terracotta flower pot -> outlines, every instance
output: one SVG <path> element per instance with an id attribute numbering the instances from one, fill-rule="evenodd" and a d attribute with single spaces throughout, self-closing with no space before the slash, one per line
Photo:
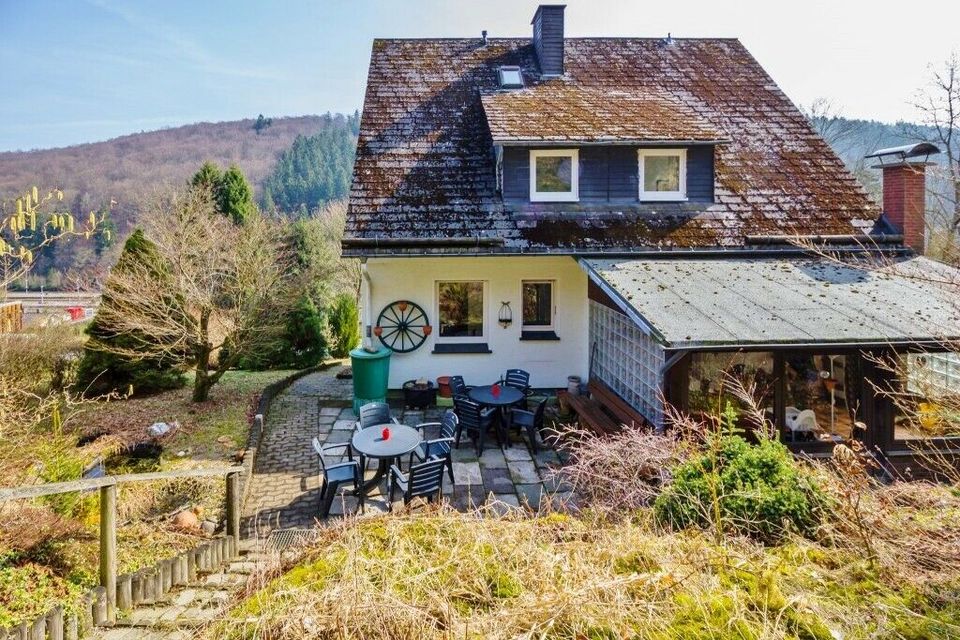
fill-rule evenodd
<path id="1" fill-rule="evenodd" d="M 399 310 L 402 312 L 406 310 L 408 305 L 406 301 L 400 301 L 397 306 L 398 306 Z"/>
<path id="2" fill-rule="evenodd" d="M 380 337 L 382 334 L 383 330 L 381 326 L 376 326 L 373 328 L 373 332 L 375 336 Z"/>
<path id="3" fill-rule="evenodd" d="M 425 336 L 429 336 L 432 332 L 432 326 L 430 325 L 425 325 L 422 330 Z"/>

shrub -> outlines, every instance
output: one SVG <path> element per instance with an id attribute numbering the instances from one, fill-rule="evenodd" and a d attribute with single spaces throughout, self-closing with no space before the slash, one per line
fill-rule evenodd
<path id="1" fill-rule="evenodd" d="M 277 368 L 290 368 L 301 369 L 319 365 L 329 354 L 330 333 L 325 312 L 318 308 L 309 295 L 305 295 L 289 313 L 284 334 L 275 346 L 266 352 L 241 359 L 238 364 L 241 369 L 258 370 Z"/>
<path id="2" fill-rule="evenodd" d="M 344 358 L 348 356 L 350 351 L 361 343 L 359 312 L 355 298 L 347 293 L 341 293 L 335 299 L 330 312 L 330 325 L 332 336 L 332 356 L 339 358 Z"/>
<path id="3" fill-rule="evenodd" d="M 774 542 L 791 530 L 810 536 L 820 523 L 825 499 L 823 492 L 810 476 L 801 469 L 785 446 L 775 440 L 764 440 L 752 445 L 738 435 L 715 435 L 708 439 L 707 451 L 674 468 L 673 480 L 654 502 L 655 512 L 660 520 L 675 527 L 712 526 L 719 530 L 745 534 L 765 542 Z"/>
<path id="4" fill-rule="evenodd" d="M 589 431 L 571 429 L 564 431 L 563 436 L 571 457 L 569 464 L 554 472 L 570 482 L 582 504 L 604 511 L 627 511 L 649 506 L 659 492 L 669 469 L 681 459 L 681 449 L 676 439 L 651 433 L 649 429 L 625 428 L 614 435 L 599 437 Z"/>

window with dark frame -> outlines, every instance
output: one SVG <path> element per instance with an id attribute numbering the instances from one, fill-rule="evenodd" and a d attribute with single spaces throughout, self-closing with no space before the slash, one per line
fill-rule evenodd
<path id="1" fill-rule="evenodd" d="M 553 326 L 553 281 L 523 281 L 522 286 L 522 323 L 524 329 L 544 330 Z"/>
<path id="2" fill-rule="evenodd" d="M 925 352 L 900 355 L 883 365 L 896 380 L 893 391 L 889 393 L 894 415 L 893 442 L 904 444 L 915 443 L 925 440 L 957 440 L 960 435 L 960 354 L 945 352 Z"/>
<path id="3" fill-rule="evenodd" d="M 484 285 L 482 281 L 450 281 L 437 283 L 438 314 L 439 322 L 439 338 L 479 338 L 484 336 Z"/>

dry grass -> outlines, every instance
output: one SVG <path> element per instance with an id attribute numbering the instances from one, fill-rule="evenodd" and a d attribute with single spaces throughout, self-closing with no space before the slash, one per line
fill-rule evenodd
<path id="1" fill-rule="evenodd" d="M 206 638 L 572 638 L 937 638 L 956 637 L 958 605 L 955 584 L 909 573 L 889 577 L 875 573 L 851 550 L 797 539 L 773 548 L 732 537 L 720 545 L 699 532 L 670 533 L 657 529 L 642 512 L 625 521 L 553 514 L 530 518 L 517 512 L 500 519 L 440 510 L 418 517 L 385 517 L 344 523 L 327 530 L 309 553 L 283 576 L 268 582 L 206 631 Z M 949 507 L 956 511 L 960 502 L 955 497 Z"/>
<path id="2" fill-rule="evenodd" d="M 606 511 L 618 511 L 638 509 L 650 505 L 668 478 L 668 470 L 682 458 L 685 447 L 677 438 L 655 434 L 646 429 L 626 428 L 612 436 L 598 437 L 590 431 L 573 427 L 562 427 L 563 442 L 574 454 L 569 464 L 554 472 L 570 482 L 574 491 L 595 509 Z"/>

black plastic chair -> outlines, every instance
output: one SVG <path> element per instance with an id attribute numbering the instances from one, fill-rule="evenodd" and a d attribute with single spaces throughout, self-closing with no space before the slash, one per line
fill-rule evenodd
<path id="1" fill-rule="evenodd" d="M 414 428 L 421 430 L 430 427 L 440 427 L 438 438 L 423 441 L 415 450 L 410 453 L 410 460 L 409 467 L 413 466 L 414 456 L 421 461 L 425 461 L 432 457 L 439 457 L 445 460 L 451 483 L 454 483 L 451 449 L 454 442 L 458 423 L 458 418 L 453 411 L 449 410 L 444 414 L 441 422 L 425 423 L 419 424 Z"/>
<path id="2" fill-rule="evenodd" d="M 360 488 L 362 481 L 362 476 L 359 463 L 353 459 L 352 447 L 349 442 L 321 445 L 318 438 L 313 438 L 312 442 L 319 459 L 322 486 L 320 495 L 321 503 L 321 514 L 324 518 L 328 517 L 334 499 L 338 490 L 345 485 L 352 485 L 354 489 Z M 327 465 L 323 457 L 334 450 L 346 448 L 348 461 Z"/>
<path id="3" fill-rule="evenodd" d="M 355 430 L 358 431 L 369 427 L 392 422 L 399 425 L 399 421 L 391 416 L 389 405 L 381 402 L 366 403 L 360 407 L 360 413 L 359 418 L 355 425 Z"/>
<path id="4" fill-rule="evenodd" d="M 456 375 L 450 377 L 450 387 L 452 396 L 467 396 L 472 387 L 465 384 L 463 376 Z"/>
<path id="5" fill-rule="evenodd" d="M 526 431 L 532 452 L 535 453 L 538 451 L 537 440 L 537 436 L 542 433 L 543 428 L 545 407 L 547 403 L 546 397 L 539 403 L 534 411 L 530 411 L 522 409 L 513 409 L 511 413 L 511 427 L 515 427 L 520 431 Z"/>
<path id="6" fill-rule="evenodd" d="M 446 463 L 444 459 L 435 457 L 410 467 L 409 471 L 406 475 L 395 465 L 391 465 L 390 478 L 389 501 L 391 512 L 394 502 L 395 490 L 399 489 L 402 493 L 404 504 L 408 504 L 416 496 L 426 497 L 428 502 L 432 502 L 434 498 L 440 496 L 442 492 L 443 475 Z"/>
<path id="7" fill-rule="evenodd" d="M 523 409 L 527 409 L 527 399 L 531 394 L 531 389 L 529 384 L 530 374 L 524 370 L 520 369 L 508 369 L 503 380 L 503 384 L 520 390 L 524 395 L 524 399 L 518 404 Z"/>
<path id="8" fill-rule="evenodd" d="M 478 457 L 482 454 L 487 434 L 494 421 L 495 411 L 483 411 L 479 404 L 463 396 L 455 396 L 454 401 L 458 421 L 456 433 L 455 446 L 459 448 L 462 433 L 465 429 L 468 435 L 474 441 Z M 499 432 L 497 432 L 497 438 L 499 443 Z"/>

